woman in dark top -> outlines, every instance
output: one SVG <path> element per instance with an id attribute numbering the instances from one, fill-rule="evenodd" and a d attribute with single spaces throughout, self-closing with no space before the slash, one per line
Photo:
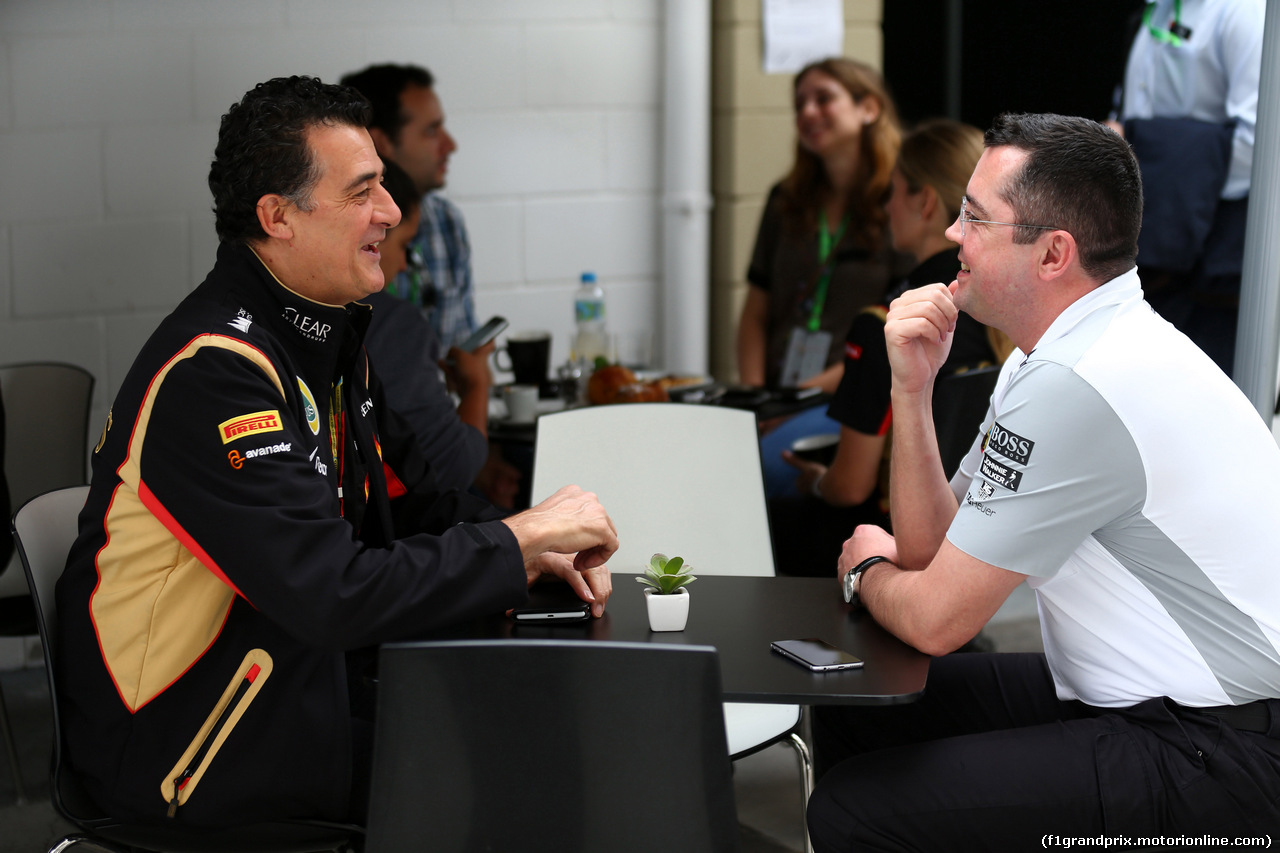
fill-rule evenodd
<path id="1" fill-rule="evenodd" d="M 858 523 L 886 523 L 887 507 L 886 449 L 891 422 L 890 393 L 891 377 L 883 331 L 888 302 L 906 290 L 932 283 L 952 281 L 959 267 L 957 246 L 943 234 L 958 215 L 967 180 L 983 150 L 980 130 L 948 119 L 923 123 L 904 138 L 891 181 L 891 194 L 886 205 L 894 248 L 911 254 L 919 264 L 881 303 L 864 308 L 853 320 L 844 342 L 844 374 L 827 413 L 840 424 L 840 441 L 830 467 L 802 460 L 785 451 L 784 458 L 798 470 L 797 490 L 808 497 L 773 504 L 776 537 L 780 562 L 797 573 L 831 574 L 843 541 Z M 941 373 L 1000 361 L 1008 350 L 987 327 L 961 313 L 950 353 Z"/>
<path id="2" fill-rule="evenodd" d="M 761 221 L 748 273 L 749 286 L 740 321 L 737 345 L 739 379 L 745 385 L 771 387 L 817 387 L 833 393 L 843 372 L 842 341 L 852 319 L 861 308 L 880 301 L 894 277 L 910 268 L 908 260 L 893 253 L 888 246 L 887 216 L 882 206 L 900 137 L 895 110 L 878 73 L 860 62 L 839 58 L 814 63 L 797 74 L 794 85 L 797 143 L 795 161 L 788 175 L 771 191 Z M 772 494 L 791 489 L 793 477 L 779 455 L 793 432 L 822 431 L 823 413 L 819 408 L 810 414 L 819 422 L 807 428 L 796 418 L 763 444 L 766 479 Z"/>

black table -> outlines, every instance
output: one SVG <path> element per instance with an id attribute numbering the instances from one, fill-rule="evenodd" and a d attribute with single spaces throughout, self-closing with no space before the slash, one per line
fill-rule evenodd
<path id="1" fill-rule="evenodd" d="M 831 578 L 701 576 L 689 589 L 691 597 L 688 623 L 684 632 L 650 632 L 642 589 L 632 575 L 614 574 L 614 590 L 603 618 L 586 623 L 559 625 L 515 623 L 506 617 L 488 617 L 435 636 L 453 638 L 485 638 L 574 639 L 715 646 L 719 653 L 725 701 L 801 704 L 894 704 L 915 701 L 924 690 L 930 658 L 899 641 L 876 623 L 864 610 L 850 607 L 841 600 L 836 582 Z M 815 674 L 769 650 L 771 640 L 818 637 L 866 661 L 860 669 Z"/>

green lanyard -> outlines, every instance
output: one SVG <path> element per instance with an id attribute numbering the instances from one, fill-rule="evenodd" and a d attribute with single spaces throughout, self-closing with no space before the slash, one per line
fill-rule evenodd
<path id="1" fill-rule="evenodd" d="M 405 272 L 407 285 L 404 289 L 399 286 L 399 276 L 385 281 L 385 289 L 388 294 L 409 302 L 420 307 L 424 307 L 422 296 L 426 277 L 426 270 L 425 263 L 419 250 L 410 246 L 406 251 L 408 252 L 408 263 Z"/>
<path id="2" fill-rule="evenodd" d="M 1152 24 L 1152 20 L 1156 2 L 1149 2 L 1144 10 L 1143 23 L 1151 35 L 1157 42 L 1178 47 L 1183 46 L 1185 37 L 1182 33 L 1183 29 L 1180 23 L 1181 0 L 1174 0 L 1174 17 L 1173 26 L 1168 30 L 1162 30 Z"/>
<path id="3" fill-rule="evenodd" d="M 818 259 L 821 266 L 812 308 L 807 325 L 808 331 L 815 332 L 819 330 L 826 297 L 834 264 L 833 250 L 839 245 L 849 221 L 849 214 L 844 215 L 837 231 L 833 235 L 828 228 L 825 211 L 819 211 L 819 254 Z"/>

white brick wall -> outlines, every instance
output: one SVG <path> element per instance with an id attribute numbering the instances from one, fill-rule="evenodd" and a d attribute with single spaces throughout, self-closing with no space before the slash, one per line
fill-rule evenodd
<path id="1" fill-rule="evenodd" d="M 220 115 L 252 85 L 271 76 L 306 72 L 330 81 L 376 61 L 415 62 L 431 69 L 459 149 L 452 160 L 449 193 L 468 217 L 474 247 L 479 313 L 508 315 L 514 328 L 550 328 L 557 336 L 555 360 L 567 357 L 572 292 L 581 269 L 595 269 L 608 293 L 611 328 L 644 329 L 654 324 L 660 266 L 661 0 L 148 0 L 3 0 L 0 4 L 0 363 L 41 359 L 67 360 L 88 368 L 98 379 L 90 441 L 134 355 L 161 317 L 205 276 L 217 248 L 205 179 Z"/>

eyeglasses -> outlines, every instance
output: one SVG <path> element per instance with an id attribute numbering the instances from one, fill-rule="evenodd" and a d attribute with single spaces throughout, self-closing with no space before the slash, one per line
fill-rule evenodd
<path id="1" fill-rule="evenodd" d="M 1060 230 L 1052 226 L 1030 225 L 1019 223 L 1006 222 L 976 219 L 969 216 L 967 195 L 961 199 L 961 207 L 959 219 L 961 227 L 961 233 L 962 239 L 965 237 L 968 223 L 1001 225 L 1015 227 L 1030 228 L 1044 230 Z"/>

